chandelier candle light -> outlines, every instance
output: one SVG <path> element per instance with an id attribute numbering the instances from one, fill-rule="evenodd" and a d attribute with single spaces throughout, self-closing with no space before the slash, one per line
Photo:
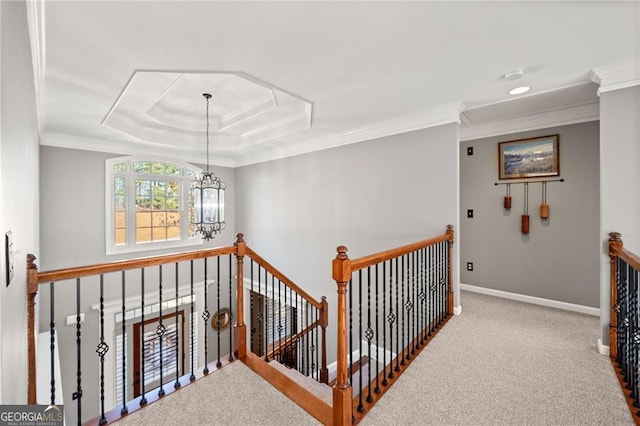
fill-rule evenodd
<path id="1" fill-rule="evenodd" d="M 206 99 L 206 170 L 204 171 L 190 183 L 191 195 L 193 206 L 191 217 L 191 222 L 204 240 L 209 240 L 213 238 L 226 227 L 224 212 L 224 192 L 226 187 L 225 183 L 210 170 L 209 159 L 209 102 L 212 95 L 205 92 L 202 96 Z"/>

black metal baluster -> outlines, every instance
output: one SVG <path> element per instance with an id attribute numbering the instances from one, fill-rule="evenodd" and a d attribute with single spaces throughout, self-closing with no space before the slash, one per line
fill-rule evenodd
<path id="1" fill-rule="evenodd" d="M 446 268 L 445 259 L 446 247 L 447 241 L 442 241 L 444 242 L 439 243 L 440 253 L 439 260 L 440 258 L 440 301 L 441 305 L 440 312 L 440 323 L 442 323 L 446 316 L 446 295 L 445 291 L 446 281 Z"/>
<path id="2" fill-rule="evenodd" d="M 363 372 L 362 357 L 363 353 L 362 348 L 362 286 L 362 268 L 358 272 L 358 314 L 359 316 L 358 321 L 359 341 L 358 339 L 359 347 L 360 366 L 358 375 L 359 381 L 359 391 L 358 395 L 359 399 L 359 403 L 357 408 L 358 412 L 364 412 L 363 399 L 362 400 L 363 386 Z"/>
<path id="3" fill-rule="evenodd" d="M 436 289 L 435 282 L 435 274 L 434 269 L 435 269 L 433 253 L 433 246 L 429 246 L 428 254 L 429 270 L 429 312 L 428 319 L 429 323 L 428 330 L 429 328 L 428 336 L 432 336 L 433 331 L 434 327 L 435 311 L 435 307 L 434 300 L 436 296 L 435 293 Z"/>
<path id="4" fill-rule="evenodd" d="M 399 316 L 401 315 L 400 302 L 399 303 L 400 297 L 399 287 L 402 280 L 400 276 L 399 264 L 399 260 L 396 256 L 395 261 L 395 275 L 396 293 L 395 297 L 396 307 L 396 315 Z M 395 371 L 398 372 L 400 371 L 400 356 L 401 352 L 400 343 L 400 331 L 399 327 L 400 323 L 400 318 L 396 318 L 396 362 Z M 402 356 L 404 360 L 404 353 L 402 349 Z"/>
<path id="5" fill-rule="evenodd" d="M 126 296 L 125 287 L 125 272 L 123 269 L 121 283 L 122 303 L 122 363 L 122 390 L 123 394 L 122 398 L 123 402 L 123 406 L 121 409 L 121 415 L 125 415 L 128 414 L 127 399 L 127 387 L 126 383 L 127 379 L 126 358 L 126 341 L 127 343 L 126 334 L 126 303 L 125 294 Z"/>
<path id="6" fill-rule="evenodd" d="M 635 354 L 636 350 L 635 343 L 636 321 L 636 314 L 637 310 L 635 293 L 637 293 L 636 283 L 634 281 L 634 276 L 632 267 L 628 264 L 627 269 L 627 274 L 629 297 L 629 321 L 628 334 L 629 338 L 628 342 L 629 352 L 628 375 L 627 387 L 631 392 L 631 398 L 635 399 L 636 395 L 634 394 L 635 374 L 636 357 Z"/>
<path id="7" fill-rule="evenodd" d="M 640 299 L 640 284 L 638 271 L 632 268 L 631 273 L 633 280 L 635 289 L 633 293 L 633 297 L 635 301 L 635 310 L 633 315 L 634 317 L 635 329 L 633 341 L 634 345 L 634 357 L 635 359 L 633 371 L 633 379 L 634 377 L 632 393 L 634 400 L 633 404 L 635 408 L 640 408 L 640 391 L 639 387 L 640 361 L 640 356 L 639 352 L 640 346 Z"/>
<path id="8" fill-rule="evenodd" d="M 216 256 L 216 261 L 217 266 L 216 273 L 216 304 L 217 302 L 216 309 L 218 317 L 214 320 L 218 321 L 219 326 L 220 305 L 220 256 Z M 220 329 L 218 325 L 216 328 L 217 348 L 217 357 L 216 368 L 220 369 L 222 365 L 221 360 L 221 350 Z"/>
<path id="9" fill-rule="evenodd" d="M 394 378 L 393 367 L 393 337 L 394 323 L 396 319 L 393 308 L 393 262 L 391 259 L 389 262 L 389 313 L 387 317 L 387 320 L 389 324 L 390 343 L 389 348 L 390 359 L 389 370 L 388 378 Z"/>
<path id="10" fill-rule="evenodd" d="M 366 400 L 370 404 L 373 400 L 371 393 L 371 388 L 372 380 L 371 375 L 372 371 L 371 366 L 371 342 L 374 334 L 371 328 L 371 268 L 367 266 L 367 329 L 365 332 L 365 338 L 367 339 L 368 347 L 368 356 L 369 360 L 368 375 L 368 395 Z"/>
<path id="11" fill-rule="evenodd" d="M 82 420 L 82 382 L 81 359 L 81 322 L 80 291 L 80 278 L 76 278 L 76 352 L 77 358 L 76 381 L 76 391 L 72 394 L 72 399 L 77 401 L 77 416 L 78 424 L 80 424 Z"/>
<path id="12" fill-rule="evenodd" d="M 232 283 L 233 279 L 232 268 L 232 256 L 230 253 L 228 256 L 228 261 L 229 267 L 228 271 L 229 281 L 229 302 L 230 316 L 231 316 L 233 310 L 231 309 L 232 305 Z M 228 361 L 234 361 L 233 350 L 233 335 L 234 327 L 230 317 L 229 320 L 230 321 L 229 328 L 229 352 Z M 237 289 L 238 292 L 244 291 L 244 287 L 242 286 Z"/>
<path id="13" fill-rule="evenodd" d="M 315 322 L 316 326 L 314 328 L 315 338 L 315 342 L 314 346 L 315 350 L 315 365 L 312 370 L 315 371 L 315 379 L 320 382 L 320 369 L 319 365 L 320 361 L 319 354 L 320 343 L 319 338 L 319 326 L 317 325 L 319 320 L 319 310 L 314 307 L 315 318 Z"/>
<path id="14" fill-rule="evenodd" d="M 275 333 L 276 327 L 275 322 L 276 316 L 275 307 L 276 309 L 275 302 L 275 278 L 273 274 L 271 274 L 271 303 L 272 309 L 270 317 L 270 321 L 272 325 L 271 330 L 272 335 L 271 348 L 271 354 L 272 352 L 271 360 L 275 359 L 275 350 L 276 344 Z"/>
<path id="15" fill-rule="evenodd" d="M 204 375 L 208 375 L 209 371 L 208 366 L 208 334 L 207 332 L 208 322 L 210 318 L 210 313 L 208 309 L 208 258 L 204 258 L 204 310 L 201 316 L 203 320 L 204 324 L 203 332 L 204 338 L 205 366 L 204 364 L 203 373 Z"/>
<path id="16" fill-rule="evenodd" d="M 258 328 L 261 330 L 267 330 L 263 323 L 266 319 L 267 312 L 264 309 L 263 312 L 259 313 L 257 318 L 258 320 Z M 261 290 L 261 267 L 258 263 L 257 267 L 258 271 L 258 294 L 262 295 Z M 263 339 L 258 339 L 258 353 L 262 354 L 262 347 Z M 268 357 L 266 353 L 266 345 L 265 347 L 264 355 L 265 357 L 265 361 L 268 361 Z M 265 287 L 265 300 L 266 298 L 266 289 Z"/>
<path id="17" fill-rule="evenodd" d="M 424 342 L 424 296 L 424 273 L 423 254 L 424 248 L 420 248 L 417 254 L 417 300 L 418 306 L 417 310 L 418 332 L 418 343 L 419 347 L 422 347 Z"/>
<path id="18" fill-rule="evenodd" d="M 289 365 L 290 341 L 292 333 L 291 330 L 291 321 L 288 320 L 291 314 L 291 289 L 292 288 L 288 287 L 289 293 L 288 299 L 286 294 L 287 290 L 287 287 L 285 287 L 285 306 L 287 310 L 288 315 L 285 315 L 285 347 L 284 364 L 288 366 Z"/>
<path id="19" fill-rule="evenodd" d="M 100 274 L 100 316 L 100 340 L 98 345 L 96 351 L 100 360 L 100 416 L 99 425 L 107 424 L 107 420 L 105 416 L 104 389 L 104 357 L 108 351 L 109 347 L 104 338 L 104 278 L 103 274 Z M 80 422 L 80 417 L 77 421 Z"/>
<path id="20" fill-rule="evenodd" d="M 296 356 L 296 370 L 299 371 L 301 370 L 301 359 L 300 361 L 301 355 L 300 339 L 301 338 L 297 337 L 295 343 L 296 348 L 295 352 Z M 295 293 L 295 313 L 296 336 L 298 329 L 300 329 L 298 318 L 300 314 L 298 303 L 298 299 L 299 295 Z M 301 316 L 300 321 L 301 323 Z"/>
<path id="21" fill-rule="evenodd" d="M 405 259 L 405 255 L 402 255 L 400 261 L 401 267 L 400 271 L 401 275 L 400 277 L 401 293 L 401 304 L 400 308 L 401 312 L 401 321 L 402 341 L 401 348 L 402 356 L 400 364 L 404 366 L 406 364 L 405 357 L 405 346 L 406 348 L 405 339 L 405 312 L 406 308 L 405 291 L 406 278 Z"/>
<path id="22" fill-rule="evenodd" d="M 139 403 L 141 407 L 147 404 L 145 388 L 145 342 L 144 338 L 145 332 L 145 304 L 144 300 L 145 292 L 145 272 L 144 268 L 141 268 L 141 321 L 140 344 L 142 354 L 141 367 L 141 375 L 139 379 L 141 386 L 141 398 Z"/>
<path id="23" fill-rule="evenodd" d="M 428 316 L 428 279 L 427 272 L 428 268 L 427 259 L 427 249 L 426 247 L 422 249 L 422 271 L 421 275 L 422 283 L 422 290 L 423 294 L 421 299 L 422 313 L 423 322 L 422 327 L 422 340 L 424 344 L 427 340 Z"/>
<path id="24" fill-rule="evenodd" d="M 163 274 L 162 265 L 159 265 L 159 318 L 158 325 L 155 332 L 157 337 L 159 341 L 160 363 L 160 387 L 158 392 L 158 396 L 161 397 L 165 395 L 163 378 L 163 359 L 164 351 L 163 346 L 164 340 L 164 336 L 166 332 L 166 328 L 163 323 Z"/>
<path id="25" fill-rule="evenodd" d="M 413 270 L 411 274 L 411 283 L 413 287 L 413 297 L 414 303 L 412 311 L 413 313 L 413 334 L 412 338 L 413 344 L 413 348 L 411 351 L 412 354 L 416 352 L 416 349 L 420 349 L 420 341 L 418 333 L 419 328 L 420 314 L 420 305 L 418 297 L 419 286 L 418 283 L 419 276 L 418 267 L 418 252 L 417 250 L 412 253 L 413 259 Z"/>
<path id="26" fill-rule="evenodd" d="M 376 353 L 376 386 L 374 392 L 378 395 L 381 391 L 379 384 L 379 355 L 380 351 L 379 340 L 379 287 L 378 289 L 379 282 L 379 264 L 376 264 L 375 269 L 375 321 Z"/>
<path id="27" fill-rule="evenodd" d="M 256 325 L 258 325 L 253 323 L 254 318 L 258 322 L 257 316 L 254 313 L 254 279 L 253 271 L 254 269 L 254 263 L 253 259 L 250 259 L 250 286 L 251 290 L 250 297 L 250 314 L 249 318 L 251 319 L 251 339 L 250 343 L 251 347 L 251 352 L 256 353 L 255 342 L 255 337 L 254 337 L 257 332 Z"/>
<path id="28" fill-rule="evenodd" d="M 180 343 L 184 340 L 179 339 L 180 333 L 180 329 L 178 309 L 179 301 L 179 266 L 177 261 L 175 264 L 175 313 L 176 335 L 176 350 L 175 354 L 176 364 L 176 379 L 174 385 L 175 389 L 179 388 L 181 384 L 179 380 L 180 375 L 179 369 L 181 358 L 179 353 L 179 349 Z"/>
<path id="29" fill-rule="evenodd" d="M 383 357 L 383 376 L 382 385 L 386 387 L 388 383 L 387 379 L 386 366 L 386 354 L 387 350 L 386 331 L 386 324 L 387 320 L 386 309 L 386 267 L 387 261 L 383 262 L 382 277 L 382 287 L 383 295 L 382 293 L 383 309 L 382 315 L 383 319 L 383 325 L 382 329 L 383 333 L 383 349 L 382 353 Z"/>
<path id="30" fill-rule="evenodd" d="M 194 356 L 194 352 L 196 352 L 196 348 L 194 348 L 194 301 L 195 297 L 194 290 L 194 263 L 191 259 L 190 263 L 190 315 L 189 324 L 190 322 L 190 370 L 191 372 L 190 377 L 190 381 L 195 381 Z"/>
<path id="31" fill-rule="evenodd" d="M 50 405 L 56 405 L 55 396 L 56 387 L 55 382 L 55 327 L 54 304 L 55 295 L 54 292 L 54 282 L 51 282 L 50 285 L 50 375 Z"/>
<path id="32" fill-rule="evenodd" d="M 278 278 L 278 357 L 278 361 L 282 363 L 282 329 L 283 331 L 282 319 L 281 286 L 281 282 Z"/>
<path id="33" fill-rule="evenodd" d="M 411 252 L 406 255 L 406 285 L 407 299 L 405 303 L 405 306 L 407 318 L 407 352 L 406 359 L 412 359 L 411 353 L 412 349 L 412 333 L 413 325 L 412 321 L 413 299 L 412 286 Z"/>
<path id="34" fill-rule="evenodd" d="M 349 281 L 348 294 L 349 292 L 349 356 L 349 374 L 350 376 L 349 383 L 353 390 L 354 383 L 353 382 L 353 363 L 354 365 L 353 356 L 353 341 L 352 343 L 353 335 L 353 288 L 352 277 Z M 355 417 L 352 413 L 352 423 L 355 422 Z"/>
<path id="35" fill-rule="evenodd" d="M 269 354 L 268 356 L 269 348 L 269 344 L 268 339 L 269 331 L 268 327 L 270 315 L 269 317 L 269 309 L 268 286 L 268 273 L 269 272 L 265 271 L 265 295 L 264 299 L 265 303 L 265 307 L 264 311 L 265 315 L 265 325 L 264 323 L 265 331 L 265 338 L 264 336 L 265 344 L 265 361 L 269 363 Z"/>
<path id="36" fill-rule="evenodd" d="M 309 340 L 310 314 L 310 306 L 309 302 L 305 299 L 305 326 L 304 328 L 305 332 L 304 336 L 305 342 L 304 346 L 305 348 L 305 375 L 310 376 L 310 344 Z"/>

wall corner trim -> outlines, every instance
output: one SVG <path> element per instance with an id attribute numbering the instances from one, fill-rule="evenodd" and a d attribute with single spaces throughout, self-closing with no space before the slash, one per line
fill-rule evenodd
<path id="1" fill-rule="evenodd" d="M 620 63 L 601 67 L 593 69 L 590 74 L 590 79 L 600 86 L 597 92 L 598 96 L 602 93 L 640 85 L 640 59 L 633 59 Z"/>
<path id="2" fill-rule="evenodd" d="M 601 355 L 606 356 L 610 356 L 610 347 L 606 345 L 603 344 L 601 339 L 599 337 L 597 340 L 597 345 L 598 351 Z"/>
<path id="3" fill-rule="evenodd" d="M 600 316 L 600 309 L 581 305 L 547 299 L 531 296 L 514 293 L 466 284 L 460 283 L 460 290 L 513 300 L 533 304 L 559 309 L 585 314 L 595 316 Z"/>

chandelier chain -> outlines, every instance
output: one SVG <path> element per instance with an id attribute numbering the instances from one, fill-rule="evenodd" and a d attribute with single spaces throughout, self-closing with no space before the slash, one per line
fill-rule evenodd
<path id="1" fill-rule="evenodd" d="M 207 173 L 209 170 L 209 147 L 210 143 L 209 136 L 209 100 L 211 96 L 209 95 L 210 96 L 205 96 L 206 100 L 206 139 L 207 143 L 206 150 L 206 167 Z"/>

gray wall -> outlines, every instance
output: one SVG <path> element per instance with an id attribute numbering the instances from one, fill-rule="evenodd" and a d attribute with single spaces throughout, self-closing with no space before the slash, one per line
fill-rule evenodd
<path id="1" fill-rule="evenodd" d="M 161 250 L 106 256 L 105 251 L 105 159 L 118 156 L 106 153 L 41 146 L 40 151 L 40 207 L 41 248 L 39 265 L 41 271 L 115 261 L 121 259 L 143 257 L 182 251 L 185 249 Z M 99 301 L 99 288 L 97 279 L 84 279 L 82 286 L 81 310 L 86 316 L 83 325 L 83 387 L 86 397 L 83 401 L 83 417 L 89 418 L 98 414 L 98 359 L 95 353 L 95 346 L 88 342 L 97 339 L 99 327 L 98 313 L 90 307 Z M 61 282 L 56 285 L 55 302 L 55 314 L 59 340 L 64 399 L 66 405 L 73 406 L 71 396 L 75 389 L 76 350 L 75 345 L 75 325 L 66 326 L 65 317 L 76 313 L 74 282 Z M 213 240 L 201 246 L 189 246 L 187 250 L 232 245 L 235 238 L 234 170 L 215 166 L 211 168 L 227 185 L 225 201 L 227 228 Z M 119 278 L 111 275 L 105 276 L 105 301 L 117 300 L 121 297 Z M 127 298 L 140 293 L 139 279 L 134 275 L 127 278 Z M 146 292 L 157 291 L 157 272 L 155 268 L 146 273 Z M 173 268 L 168 268 L 164 279 L 166 292 L 173 298 L 174 281 Z M 217 348 L 211 328 L 206 327 L 210 335 L 209 346 L 210 361 Z M 49 306 L 49 292 L 46 285 L 40 293 L 41 306 Z M 189 276 L 187 265 L 181 265 L 180 284 L 186 284 Z M 48 307 L 45 315 L 40 316 L 41 329 L 48 329 Z M 67 422 L 75 423 L 75 410 L 66 410 Z M 202 270 L 196 266 L 196 281 L 202 280 Z M 229 298 L 224 286 L 221 292 L 224 302 Z"/>
<path id="2" fill-rule="evenodd" d="M 640 102 L 640 87 L 636 86 L 602 93 L 600 99 L 601 128 L 600 133 L 601 142 L 600 147 L 601 212 L 600 245 L 601 315 L 602 341 L 608 344 L 608 328 L 610 317 L 610 283 L 609 260 L 606 242 L 611 231 L 621 232 L 625 247 L 637 254 L 640 254 Z"/>
<path id="3" fill-rule="evenodd" d="M 0 272 L 0 335 L 2 340 L 1 351 L 0 404 L 27 403 L 27 378 L 26 255 L 38 251 L 38 135 L 35 97 L 25 2 L 0 2 L 1 28 L 1 75 L 0 95 L 1 102 L 0 179 L 0 230 L 2 234 Z M 11 230 L 14 240 L 15 276 L 8 289 L 5 284 L 4 249 L 4 234 Z"/>
<path id="4" fill-rule="evenodd" d="M 461 283 L 592 307 L 599 307 L 599 196 L 599 122 L 586 123 L 462 142 L 460 151 L 461 187 L 460 209 L 461 213 L 460 246 Z M 530 235 L 524 237 L 520 231 L 520 219 L 523 212 L 523 185 L 512 185 L 512 208 L 509 213 L 502 209 L 506 186 L 493 186 L 498 180 L 498 142 L 541 136 L 559 134 L 560 173 L 565 183 L 547 183 L 547 203 L 550 207 L 550 219 L 545 223 L 539 218 L 539 207 L 541 203 L 541 184 L 529 184 Z M 474 262 L 474 272 L 466 271 L 466 262 Z M 469 145 L 474 147 L 474 156 L 466 156 Z M 467 218 L 467 209 L 474 209 L 474 219 Z"/>
<path id="5" fill-rule="evenodd" d="M 239 232 L 243 232 L 249 245 L 316 298 L 327 295 L 330 308 L 328 339 L 328 361 L 335 360 L 336 285 L 331 278 L 331 262 L 335 255 L 337 246 L 343 244 L 349 248 L 349 255 L 353 258 L 444 233 L 447 224 L 457 224 L 458 158 L 457 125 L 451 124 L 240 168 L 236 170 L 236 225 Z"/>

